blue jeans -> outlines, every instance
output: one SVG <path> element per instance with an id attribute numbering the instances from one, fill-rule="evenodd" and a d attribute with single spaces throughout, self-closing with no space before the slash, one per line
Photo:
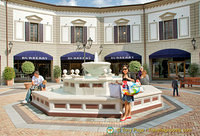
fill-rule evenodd
<path id="1" fill-rule="evenodd" d="M 27 92 L 25 100 L 28 102 L 30 101 L 30 97 L 31 97 L 32 90 L 29 88 L 28 92 Z"/>
<path id="2" fill-rule="evenodd" d="M 173 96 L 175 96 L 175 90 L 176 92 L 177 97 L 178 95 L 178 88 L 173 88 Z"/>
<path id="3" fill-rule="evenodd" d="M 38 86 L 31 86 L 28 91 L 26 95 L 25 101 L 26 100 L 28 102 L 32 101 L 31 100 L 31 96 L 32 90 L 34 90 L 36 87 L 39 88 Z"/>

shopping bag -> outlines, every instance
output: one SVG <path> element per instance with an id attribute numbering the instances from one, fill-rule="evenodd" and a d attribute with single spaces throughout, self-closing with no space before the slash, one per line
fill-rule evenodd
<path id="1" fill-rule="evenodd" d="M 142 91 L 143 91 L 143 87 L 142 89 L 140 82 L 136 82 L 136 83 L 128 81 L 123 81 L 122 88 L 122 92 L 121 90 L 122 94 L 127 95 L 132 95 L 137 94 Z"/>
<path id="2" fill-rule="evenodd" d="M 121 85 L 117 84 L 109 84 L 110 94 L 110 96 L 116 98 L 120 98 L 121 100 Z"/>
<path id="3" fill-rule="evenodd" d="M 129 87 L 129 95 L 133 95 L 139 93 L 141 89 L 141 86 L 137 83 L 131 82 L 127 82 L 127 83 Z"/>
<path id="4" fill-rule="evenodd" d="M 125 95 L 131 95 L 129 92 L 129 90 L 128 81 L 123 81 L 122 86 L 122 88 L 121 93 Z"/>

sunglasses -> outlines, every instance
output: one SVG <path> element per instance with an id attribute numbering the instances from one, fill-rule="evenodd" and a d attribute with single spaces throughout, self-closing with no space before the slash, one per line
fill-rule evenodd
<path id="1" fill-rule="evenodd" d="M 122 70 L 126 70 L 128 69 L 124 69 Z"/>

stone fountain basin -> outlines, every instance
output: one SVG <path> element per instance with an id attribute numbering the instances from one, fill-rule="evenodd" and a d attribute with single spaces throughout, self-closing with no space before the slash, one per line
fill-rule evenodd
<path id="1" fill-rule="evenodd" d="M 90 74 L 92 75 L 90 76 L 99 76 L 103 74 L 104 74 L 104 69 L 105 69 L 109 70 L 110 68 L 111 63 L 107 62 L 85 62 L 87 63 L 83 63 L 82 65 L 85 70 Z"/>
<path id="2" fill-rule="evenodd" d="M 48 115 L 53 116 L 79 117 L 113 117 L 118 118 L 122 117 L 124 111 L 123 106 L 121 102 L 121 99 L 104 96 L 84 95 L 68 95 L 60 94 L 55 92 L 47 91 L 34 91 L 33 94 L 32 104 L 34 105 L 44 112 Z M 153 111 L 162 107 L 162 101 L 161 97 L 162 91 L 150 85 L 146 85 L 142 87 L 144 88 L 144 92 L 134 96 L 134 102 L 131 103 L 132 106 L 131 111 L 132 114 L 141 113 L 145 111 Z"/>

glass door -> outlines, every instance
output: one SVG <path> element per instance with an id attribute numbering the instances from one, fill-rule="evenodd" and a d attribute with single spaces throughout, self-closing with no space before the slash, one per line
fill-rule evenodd
<path id="1" fill-rule="evenodd" d="M 178 61 L 180 62 L 174 61 L 176 62 L 168 62 L 168 75 L 169 73 L 168 77 L 171 78 L 173 78 L 179 75 L 179 76 L 184 77 L 185 75 L 185 62 L 183 61 Z"/>
<path id="2" fill-rule="evenodd" d="M 170 74 L 167 76 L 173 78 L 176 77 L 177 74 L 176 63 L 172 62 L 169 62 L 168 65 L 168 73 Z"/>

